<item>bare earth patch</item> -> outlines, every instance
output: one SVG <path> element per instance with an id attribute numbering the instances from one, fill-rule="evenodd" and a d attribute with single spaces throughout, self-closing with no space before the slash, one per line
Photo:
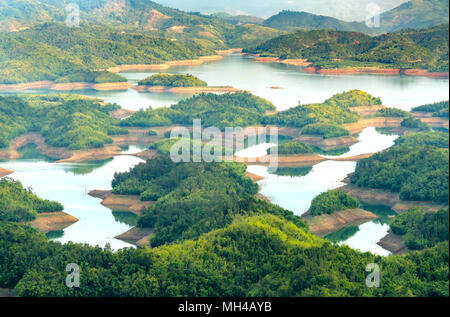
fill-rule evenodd
<path id="1" fill-rule="evenodd" d="M 373 105 L 371 106 L 363 106 L 353 107 L 349 107 L 349 111 L 350 110 L 359 114 L 363 116 L 369 116 L 374 115 L 378 112 L 377 111 L 388 107 L 384 106 L 385 105 Z"/>
<path id="2" fill-rule="evenodd" d="M 0 167 L 0 178 L 8 175 L 13 173 L 14 172 L 6 169 L 4 169 Z"/>
<path id="3" fill-rule="evenodd" d="M 393 253 L 394 254 L 400 254 L 408 252 L 407 248 L 404 244 L 401 236 L 393 234 L 391 231 L 390 233 L 380 240 L 377 244 L 381 246 L 383 248 Z"/>
<path id="4" fill-rule="evenodd" d="M 324 236 L 328 234 L 336 231 L 344 227 L 354 225 L 359 225 L 377 218 L 376 214 L 360 209 L 349 209 L 328 214 L 316 216 L 312 216 L 308 214 L 303 217 L 308 224 L 312 233 L 318 236 Z"/>
<path id="5" fill-rule="evenodd" d="M 66 213 L 62 212 L 51 212 L 47 213 L 40 213 L 34 221 L 28 222 L 31 226 L 41 232 L 46 233 L 48 232 L 62 230 L 70 226 L 78 221 L 78 219 Z"/>
<path id="6" fill-rule="evenodd" d="M 150 228 L 143 228 L 133 227 L 128 231 L 115 237 L 115 239 L 116 239 L 138 246 L 150 246 L 150 244 L 149 240 L 153 234 L 153 230 Z"/>
<path id="7" fill-rule="evenodd" d="M 404 201 L 399 198 L 399 194 L 386 190 L 367 188 L 360 187 L 350 184 L 344 186 L 339 188 L 339 190 L 343 191 L 352 196 L 365 203 L 372 205 L 383 205 L 389 207 L 398 213 L 402 213 L 407 211 L 413 207 L 422 207 L 427 209 L 431 212 L 435 212 L 448 206 L 444 204 L 440 204 L 432 202 L 412 201 Z"/>
<path id="8" fill-rule="evenodd" d="M 138 195 L 120 195 L 112 194 L 111 191 L 106 191 L 94 190 L 88 193 L 90 196 L 102 199 L 101 204 L 106 207 L 114 211 L 126 211 L 131 212 L 137 215 L 141 215 L 143 210 L 149 207 L 153 202 L 147 201 L 141 201 Z"/>
<path id="9" fill-rule="evenodd" d="M 349 134 L 355 134 L 360 132 L 369 127 L 383 128 L 398 127 L 402 124 L 403 118 L 386 117 L 377 117 L 375 118 L 368 118 L 362 119 L 357 122 L 353 123 L 343 124 L 343 127 L 351 133 Z"/>

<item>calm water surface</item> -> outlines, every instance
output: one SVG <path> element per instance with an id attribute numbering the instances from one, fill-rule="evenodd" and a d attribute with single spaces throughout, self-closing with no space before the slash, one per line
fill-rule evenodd
<path id="1" fill-rule="evenodd" d="M 322 102 L 336 93 L 352 89 L 359 89 L 381 98 L 386 106 L 410 110 L 412 107 L 428 103 L 449 99 L 449 79 L 434 79 L 410 76 L 369 75 L 365 74 L 357 75 L 321 75 L 304 73 L 300 67 L 278 64 L 271 64 L 254 62 L 251 57 L 245 57 L 238 54 L 223 57 L 221 61 L 206 63 L 198 66 L 180 67 L 172 67 L 166 72 L 171 73 L 190 73 L 206 81 L 213 86 L 232 86 L 236 88 L 247 90 L 258 96 L 265 98 L 273 102 L 279 110 L 284 110 L 302 103 Z M 93 91 L 77 91 L 72 93 L 101 98 L 108 102 L 114 102 L 119 104 L 124 108 L 134 110 L 142 108 L 168 106 L 190 96 L 185 94 L 157 93 L 140 93 L 131 88 L 126 91 L 97 92 Z M 120 73 L 133 84 L 142 79 L 153 74 L 152 72 L 144 73 Z M 25 93 L 48 93 L 55 94 L 56 92 L 41 90 L 25 91 Z M 270 89 L 275 86 L 281 87 L 283 89 Z"/>
<path id="2" fill-rule="evenodd" d="M 343 180 L 356 168 L 356 162 L 324 161 L 310 168 L 289 168 L 279 167 L 276 171 L 264 166 L 249 166 L 247 171 L 264 177 L 264 179 L 258 182 L 261 188 L 260 192 L 267 197 L 274 203 L 299 215 L 304 214 L 309 208 L 313 198 L 323 192 L 343 186 Z M 362 251 L 367 251 L 386 256 L 390 252 L 375 244 L 388 233 L 389 226 L 376 220 L 361 225 L 356 232 L 341 242 Z M 360 142 L 350 147 L 348 151 L 337 157 L 344 157 L 377 152 L 391 147 L 398 136 L 382 134 L 371 127 L 362 131 L 358 138 Z M 272 145 L 268 144 L 262 144 L 237 153 L 242 157 L 254 157 Z"/>
<path id="3" fill-rule="evenodd" d="M 111 181 L 115 172 L 123 172 L 141 162 L 141 159 L 131 156 L 118 156 L 113 159 L 103 162 L 89 163 L 67 164 L 52 163 L 40 160 L 19 160 L 0 163 L 1 167 L 15 171 L 9 176 L 22 182 L 25 187 L 31 187 L 36 194 L 42 198 L 59 201 L 63 204 L 66 212 L 80 220 L 76 223 L 65 229 L 63 236 L 55 240 L 63 242 L 70 241 L 98 245 L 102 247 L 108 242 L 114 250 L 125 247 L 131 247 L 131 245 L 113 238 L 130 229 L 131 226 L 116 219 L 110 210 L 100 204 L 101 200 L 87 195 L 90 190 L 96 189 L 111 190 Z"/>

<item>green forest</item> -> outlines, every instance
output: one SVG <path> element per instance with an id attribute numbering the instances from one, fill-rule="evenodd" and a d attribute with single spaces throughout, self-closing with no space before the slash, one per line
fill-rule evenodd
<path id="1" fill-rule="evenodd" d="M 174 164 L 169 161 L 156 169 L 151 167 L 168 159 L 161 157 L 133 168 L 130 172 L 116 175 L 113 185 L 116 189 L 133 179 L 136 184 L 143 184 L 142 180 L 147 179 L 167 190 L 172 182 L 186 175 L 182 186 L 177 186 L 165 197 L 159 199 L 161 206 L 181 200 L 181 204 L 195 209 L 184 209 L 178 216 L 164 219 L 162 215 L 151 211 L 154 223 L 161 230 L 168 228 L 177 242 L 153 248 L 128 248 L 115 252 L 97 247 L 71 243 L 47 242 L 45 236 L 28 226 L 6 221 L 0 221 L 0 283 L 0 287 L 14 288 L 19 296 L 238 296 L 253 297 L 276 296 L 448 296 L 448 240 L 443 242 L 433 241 L 433 247 L 404 255 L 384 257 L 359 252 L 348 247 L 335 245 L 312 235 L 300 218 L 278 207 L 251 197 L 248 193 L 254 193 L 257 185 L 244 177 L 245 166 L 235 163 L 217 164 L 213 163 L 197 166 L 187 163 Z M 368 263 L 377 263 L 383 272 L 383 282 L 379 288 L 367 288 L 365 283 L 366 273 L 365 268 Z M 202 206 L 213 206 L 217 216 L 211 214 L 194 233 L 192 228 L 183 226 L 174 231 L 177 225 L 187 224 L 198 215 L 193 210 Z M 80 263 L 82 279 L 80 288 L 68 288 L 63 284 L 67 274 L 65 268 L 68 263 Z M 229 200 L 224 204 L 216 203 L 218 197 L 207 198 L 202 202 L 195 192 L 215 188 L 215 194 L 232 190 L 238 200 L 230 204 Z M 196 183 L 198 168 L 211 171 L 211 182 Z M 433 271 L 422 270 L 432 265 Z"/>
<path id="2" fill-rule="evenodd" d="M 25 189 L 20 182 L 9 178 L 0 178 L 0 222 L 5 221 L 20 222 L 34 220 L 38 213 L 62 211 L 65 208 L 59 203 L 42 199 L 37 196 L 29 189 Z"/>
<path id="3" fill-rule="evenodd" d="M 134 126 L 149 127 L 171 125 L 171 124 L 192 125 L 193 119 L 201 119 L 203 127 L 217 127 L 221 129 L 228 127 L 244 127 L 259 124 L 267 111 L 272 111 L 276 109 L 272 103 L 262 98 L 258 97 L 246 92 L 238 92 L 236 93 L 219 94 L 205 93 L 199 94 L 187 99 L 182 100 L 169 108 L 148 109 L 139 111 L 128 118 L 121 121 L 121 126 Z"/>
<path id="4" fill-rule="evenodd" d="M 431 247 L 442 241 L 448 241 L 449 237 L 449 209 L 441 210 L 435 213 L 426 211 L 419 208 L 413 208 L 408 211 L 397 216 L 390 222 L 390 228 L 394 234 L 401 235 L 404 242 L 408 249 L 413 250 L 421 250 L 425 248 Z"/>
<path id="5" fill-rule="evenodd" d="M 354 209 L 359 207 L 360 203 L 357 199 L 351 196 L 346 193 L 339 190 L 332 190 L 323 193 L 315 197 L 312 201 L 309 211 L 310 215 L 317 216 L 323 214 L 332 214 L 333 212 L 340 211 L 348 209 Z"/>
<path id="6" fill-rule="evenodd" d="M 351 90 L 346 92 L 336 94 L 321 104 L 310 104 L 300 105 L 278 113 L 273 115 L 266 116 L 263 120 L 263 124 L 271 124 L 281 126 L 288 126 L 292 127 L 303 128 L 302 133 L 307 134 L 317 134 L 327 138 L 348 135 L 348 131 L 343 128 L 340 124 L 356 122 L 361 116 L 357 113 L 352 111 L 350 107 L 378 105 L 381 104 L 381 100 L 366 93 L 359 90 Z"/>
<path id="7" fill-rule="evenodd" d="M 154 86 L 175 87 L 205 87 L 209 85 L 207 83 L 192 75 L 188 74 L 166 74 L 160 73 L 162 74 L 156 74 L 139 81 L 137 85 L 144 86 Z"/>
<path id="8" fill-rule="evenodd" d="M 71 28 L 59 23 L 46 23 L 24 31 L 11 33 L 0 33 L 0 84 L 11 84 L 35 81 L 50 80 L 61 82 L 77 82 L 81 81 L 95 83 L 125 81 L 125 78 L 119 75 L 105 72 L 97 73 L 93 70 L 104 69 L 114 66 L 126 64 L 159 64 L 167 61 L 187 59 L 194 59 L 204 55 L 215 55 L 214 51 L 192 41 L 174 41 L 160 37 L 132 32 L 120 32 L 115 29 L 103 26 L 83 25 L 78 28 Z"/>
<path id="9" fill-rule="evenodd" d="M 277 146 L 277 151 L 275 152 L 279 155 L 290 155 L 307 154 L 314 153 L 314 150 L 307 144 L 301 142 L 295 141 L 287 141 L 289 142 L 282 143 Z M 269 148 L 267 151 L 268 155 L 269 154 L 273 153 L 273 148 Z"/>
<path id="10" fill-rule="evenodd" d="M 246 165 L 236 163 L 174 163 L 167 155 L 161 155 L 156 158 L 139 165 L 129 172 L 116 174 L 112 183 L 114 194 L 139 195 L 142 201 L 155 201 L 143 214 L 138 220 L 138 226 L 152 228 L 154 233 L 150 241 L 152 246 L 158 246 L 176 241 L 197 238 L 202 234 L 217 229 L 222 228 L 231 223 L 234 218 L 239 215 L 261 214 L 262 210 L 290 221 L 303 228 L 307 226 L 291 212 L 256 199 L 252 196 L 258 192 L 258 186 L 245 176 Z"/>
<path id="11" fill-rule="evenodd" d="M 392 117 L 407 118 L 411 116 L 411 113 L 407 111 L 396 108 L 385 108 L 378 110 L 375 115 L 377 117 Z"/>
<path id="12" fill-rule="evenodd" d="M 245 50 L 246 52 L 276 57 L 283 59 L 307 59 L 314 66 L 328 69 L 339 68 L 364 67 L 419 69 L 441 72 L 448 72 L 449 36 L 448 23 L 426 29 L 410 30 L 403 30 L 374 37 L 361 33 L 329 30 L 302 30 L 277 37 L 255 47 Z"/>
<path id="13" fill-rule="evenodd" d="M 112 143 L 111 135 L 125 134 L 129 131 L 119 126 L 119 120 L 112 118 L 109 114 L 111 110 L 119 109 L 118 105 L 111 104 L 105 105 L 95 99 L 64 95 L 57 95 L 53 96 L 42 96 L 0 97 L 0 148 L 8 147 L 11 139 L 27 132 L 40 132 L 48 144 L 58 147 L 66 147 L 73 150 L 102 147 L 106 144 Z"/>
<path id="14" fill-rule="evenodd" d="M 363 187 L 386 189 L 400 194 L 400 198 L 404 200 L 423 201 L 430 201 L 442 203 L 448 203 L 449 187 L 448 179 L 449 177 L 449 163 L 448 134 L 436 132 L 425 132 L 420 134 L 412 135 L 408 134 L 396 140 L 396 145 L 389 149 L 376 154 L 369 158 L 361 160 L 357 164 L 355 172 L 350 178 L 351 182 L 356 185 Z M 445 142 L 448 147 L 443 147 Z"/>
<path id="15" fill-rule="evenodd" d="M 438 117 L 449 118 L 449 102 L 448 100 L 446 101 L 438 102 L 436 103 L 419 106 L 412 109 L 413 112 L 423 112 L 432 113 L 433 117 Z"/>

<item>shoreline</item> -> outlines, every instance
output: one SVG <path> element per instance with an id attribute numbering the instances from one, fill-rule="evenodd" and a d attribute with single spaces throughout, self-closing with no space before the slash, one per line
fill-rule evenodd
<path id="1" fill-rule="evenodd" d="M 70 226 L 79 221 L 79 220 L 71 215 L 61 211 L 59 212 L 54 212 L 42 213 L 38 214 L 36 219 L 32 221 L 26 223 L 40 232 L 45 233 L 62 230 Z"/>
<path id="2" fill-rule="evenodd" d="M 139 195 L 122 195 L 114 194 L 110 191 L 100 190 L 93 190 L 88 193 L 89 196 L 101 199 L 101 205 L 113 211 L 123 211 L 130 212 L 138 216 L 142 214 L 143 209 L 149 208 L 148 207 L 155 202 L 149 201 L 141 201 Z"/>
<path id="3" fill-rule="evenodd" d="M 311 66 L 312 63 L 307 61 L 306 59 L 281 59 L 277 57 L 263 57 L 259 54 L 247 53 L 241 53 L 245 56 L 255 56 L 254 61 L 262 63 L 274 63 L 304 67 L 305 67 L 304 71 L 310 74 L 335 75 L 364 74 L 381 75 L 395 75 L 418 76 L 439 79 L 449 79 L 449 72 L 429 72 L 423 69 L 418 69 L 388 68 L 366 67 L 356 67 L 344 68 L 328 69 L 317 66 Z"/>
<path id="4" fill-rule="evenodd" d="M 306 72 L 311 74 L 334 75 L 364 74 L 380 75 L 409 76 L 418 76 L 431 78 L 436 79 L 449 79 L 449 72 L 429 72 L 425 70 L 421 69 L 413 69 L 391 68 L 362 67 L 348 68 L 326 69 L 320 67 L 310 66 L 304 69 Z"/>
<path id="5" fill-rule="evenodd" d="M 4 169 L 0 167 L 0 178 L 4 177 L 13 173 L 13 171 L 5 169 Z"/>
<path id="6" fill-rule="evenodd" d="M 381 205 L 390 207 L 394 211 L 399 214 L 403 213 L 407 211 L 413 207 L 420 207 L 427 208 L 431 212 L 436 212 L 441 209 L 449 206 L 442 204 L 436 203 L 428 201 L 407 201 L 399 199 L 399 194 L 386 190 L 361 187 L 352 184 L 348 184 L 336 189 L 343 191 L 356 198 L 360 201 L 367 204 L 372 205 Z"/>
<path id="7" fill-rule="evenodd" d="M 22 91 L 30 89 L 46 89 L 58 91 L 67 91 L 86 90 L 93 89 L 91 90 L 103 91 L 128 90 L 131 86 L 131 84 L 127 82 L 96 83 L 79 82 L 69 83 L 57 83 L 50 81 L 38 81 L 34 82 L 14 84 L 0 84 L 0 91 Z"/>
<path id="8" fill-rule="evenodd" d="M 364 223 L 379 218 L 374 214 L 365 210 L 357 208 L 358 209 L 349 209 L 335 212 L 331 214 L 326 214 L 315 216 L 309 215 L 308 213 L 303 215 L 302 218 L 306 221 L 309 226 L 311 232 L 317 236 L 322 237 L 346 227 L 354 225 L 360 225 Z"/>
<path id="9" fill-rule="evenodd" d="M 21 91 L 31 89 L 46 89 L 60 91 L 86 90 L 91 89 L 98 91 L 128 90 L 132 85 L 128 82 L 95 83 L 82 82 L 64 83 L 55 83 L 54 81 L 42 80 L 22 83 L 8 84 L 0 84 L 0 91 Z M 131 64 L 119 65 L 108 68 L 107 71 L 114 73 L 133 71 L 161 71 L 166 70 L 172 67 L 181 66 L 197 66 L 207 62 L 212 62 L 221 60 L 226 55 L 242 51 L 242 49 L 231 49 L 229 50 L 220 50 L 215 53 L 218 55 L 201 56 L 197 59 L 168 61 L 161 64 Z"/>
<path id="10" fill-rule="evenodd" d="M 378 245 L 394 254 L 394 255 L 398 254 L 402 254 L 406 253 L 410 251 L 404 244 L 403 241 L 402 236 L 397 235 L 393 234 L 391 230 L 389 230 L 389 233 L 379 241 L 377 242 L 377 246 Z"/>
<path id="11" fill-rule="evenodd" d="M 203 93 L 213 92 L 214 93 L 238 92 L 242 90 L 232 87 L 215 87 L 211 86 L 205 87 L 179 87 L 157 86 L 153 86 L 139 85 L 137 86 L 133 86 L 133 90 L 134 89 L 139 92 L 161 92 L 161 93 L 165 92 L 182 94 Z"/>
<path id="12" fill-rule="evenodd" d="M 123 72 L 140 71 L 163 71 L 168 69 L 172 67 L 181 66 L 196 66 L 201 65 L 206 62 L 210 62 L 217 61 L 223 59 L 223 55 L 216 54 L 218 55 L 202 56 L 197 59 L 181 60 L 169 61 L 159 64 L 127 64 L 114 66 L 107 69 L 108 72 L 115 73 Z"/>
<path id="13" fill-rule="evenodd" d="M 34 144 L 39 152 L 55 160 L 55 163 L 78 163 L 90 161 L 96 161 L 108 159 L 122 155 L 134 156 L 143 159 L 149 159 L 155 155 L 154 151 L 147 150 L 133 154 L 125 154 L 121 153 L 123 150 L 120 145 L 144 144 L 154 142 L 162 138 L 160 135 L 156 136 L 149 136 L 146 129 L 132 128 L 128 128 L 129 134 L 123 135 L 113 136 L 113 143 L 106 145 L 102 148 L 96 148 L 77 150 L 70 150 L 66 148 L 55 147 L 47 144 L 44 139 L 39 133 L 31 132 L 23 134 L 11 140 L 9 148 L 0 150 L 0 159 L 9 161 L 21 158 L 21 154 L 17 151 L 22 147 L 29 144 Z M 0 174 L 0 177 L 5 176 Z"/>

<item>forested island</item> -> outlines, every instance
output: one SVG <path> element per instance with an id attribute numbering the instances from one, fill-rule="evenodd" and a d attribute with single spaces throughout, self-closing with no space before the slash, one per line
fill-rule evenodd
<path id="1" fill-rule="evenodd" d="M 351 183 L 361 187 L 384 189 L 399 193 L 401 199 L 405 200 L 428 201 L 448 204 L 449 186 L 448 180 L 449 176 L 449 163 L 448 134 L 437 132 L 423 132 L 418 134 L 406 135 L 396 140 L 396 145 L 385 151 L 378 153 L 371 157 L 360 161 L 357 164 L 355 172 L 350 178 Z"/>
<path id="2" fill-rule="evenodd" d="M 138 84 L 140 86 L 153 86 L 174 87 L 205 87 L 209 85 L 206 82 L 192 75 L 188 74 L 177 74 L 171 75 L 161 73 L 163 74 L 156 74 L 139 81 Z"/>
<path id="3" fill-rule="evenodd" d="M 112 136 L 129 133 L 126 129 L 119 126 L 119 120 L 111 117 L 110 112 L 121 107 L 113 104 L 103 105 L 99 100 L 67 95 L 43 96 L 31 96 L 0 97 L 0 149 L 8 147 L 11 139 L 28 132 L 39 132 L 48 144 L 57 147 L 63 147 L 73 150 L 93 148 L 99 148 L 112 143 Z"/>

